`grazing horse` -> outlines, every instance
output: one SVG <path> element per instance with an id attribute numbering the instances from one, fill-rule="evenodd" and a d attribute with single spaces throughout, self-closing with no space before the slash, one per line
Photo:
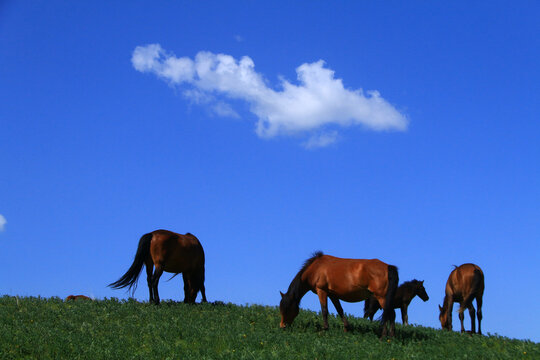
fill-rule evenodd
<path id="1" fill-rule="evenodd" d="M 475 333 L 475 310 L 472 303 L 476 297 L 477 310 L 476 314 L 478 318 L 478 333 L 481 334 L 482 306 L 482 298 L 484 290 L 484 274 L 480 267 L 474 264 L 468 263 L 455 268 L 450 274 L 446 284 L 444 301 L 443 306 L 439 306 L 440 312 L 439 318 L 443 329 L 452 330 L 452 310 L 454 301 L 460 304 L 458 312 L 461 325 L 461 333 L 465 332 L 464 323 L 464 310 L 468 308 L 471 320 L 471 333 Z"/>
<path id="2" fill-rule="evenodd" d="M 402 322 L 404 325 L 408 325 L 408 319 L 407 310 L 410 303 L 414 297 L 418 295 L 424 302 L 430 299 L 423 285 L 424 281 L 412 280 L 404 283 L 397 288 L 393 302 L 394 309 L 400 308 L 402 317 Z M 375 297 L 372 296 L 365 301 L 364 310 L 364 317 L 373 320 L 374 314 L 381 308 Z"/>
<path id="3" fill-rule="evenodd" d="M 69 295 L 66 299 L 66 301 L 71 300 L 93 300 L 89 297 L 84 295 Z"/>
<path id="4" fill-rule="evenodd" d="M 157 230 L 142 236 L 132 265 L 120 279 L 108 285 L 115 289 L 127 287 L 134 292 L 143 264 L 146 266 L 147 280 L 149 291 L 149 301 L 159 305 L 160 300 L 158 290 L 159 279 L 164 271 L 176 274 L 182 273 L 184 282 L 184 303 L 194 303 L 198 292 L 201 291 L 202 301 L 206 302 L 204 282 L 205 278 L 205 258 L 203 248 L 198 239 L 190 233 L 184 235 L 165 230 Z"/>
<path id="5" fill-rule="evenodd" d="M 363 301 L 373 294 L 383 309 L 382 324 L 382 337 L 387 336 L 387 327 L 390 327 L 390 336 L 394 336 L 395 328 L 395 313 L 392 302 L 398 285 L 398 268 L 376 259 L 346 259 L 325 255 L 321 252 L 316 252 L 310 259 L 306 260 L 303 266 L 292 281 L 286 294 L 280 293 L 282 298 L 280 304 L 281 322 L 279 327 L 283 328 L 292 323 L 299 312 L 299 307 L 302 297 L 310 290 L 318 295 L 321 306 L 325 330 L 328 329 L 328 316 L 327 298 L 331 300 L 343 322 L 345 331 L 348 330 L 349 325 L 339 301 L 354 302 Z"/>

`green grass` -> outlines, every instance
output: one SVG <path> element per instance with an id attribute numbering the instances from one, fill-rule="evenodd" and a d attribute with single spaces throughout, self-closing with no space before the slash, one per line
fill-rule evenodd
<path id="1" fill-rule="evenodd" d="M 279 312 L 276 307 L 256 306 L 239 306 L 231 304 L 203 304 L 189 305 L 173 302 L 164 302 L 159 306 L 133 301 L 106 300 L 65 302 L 58 298 L 13 297 L 5 296 L 0 298 L 0 358 L 127 359 L 259 359 L 263 358 L 324 359 L 449 359 L 540 359 L 540 345 L 529 341 L 514 340 L 498 336 L 470 336 L 417 326 L 398 327 L 395 339 L 379 341 L 378 325 L 362 319 L 350 317 L 353 332 L 344 333 L 340 318 L 330 317 L 330 331 L 321 331 L 321 318 L 316 312 L 302 311 L 291 328 L 286 330 L 279 329 Z"/>

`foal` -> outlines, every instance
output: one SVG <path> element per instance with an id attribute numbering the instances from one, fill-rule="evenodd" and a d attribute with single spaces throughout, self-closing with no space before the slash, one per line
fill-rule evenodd
<path id="1" fill-rule="evenodd" d="M 410 303 L 414 297 L 418 295 L 424 302 L 428 300 L 429 297 L 423 285 L 424 281 L 419 281 L 415 279 L 404 283 L 397 288 L 394 298 L 393 305 L 395 309 L 400 308 L 401 312 L 403 325 L 408 325 L 408 317 L 407 310 Z M 364 310 L 364 317 L 373 320 L 374 314 L 381 308 L 376 299 L 372 296 L 365 301 Z"/>
<path id="2" fill-rule="evenodd" d="M 71 300 L 93 300 L 89 297 L 84 295 L 69 295 L 66 299 L 66 301 Z"/>

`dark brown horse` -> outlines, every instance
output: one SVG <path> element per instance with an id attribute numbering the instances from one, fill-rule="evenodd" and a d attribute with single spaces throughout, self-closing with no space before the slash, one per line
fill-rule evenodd
<path id="1" fill-rule="evenodd" d="M 382 318 L 382 336 L 387 336 L 387 327 L 390 327 L 390 336 L 394 336 L 395 326 L 395 313 L 392 302 L 398 283 L 398 274 L 397 267 L 385 263 L 376 259 L 367 260 L 363 259 L 344 259 L 326 255 L 321 252 L 317 252 L 309 259 L 305 261 L 304 265 L 292 281 L 286 294 L 280 293 L 282 298 L 280 304 L 281 322 L 279 327 L 283 328 L 292 323 L 298 314 L 301 299 L 309 290 L 318 295 L 321 306 L 324 324 L 324 329 L 328 329 L 328 316 L 327 298 L 331 300 L 343 322 L 345 331 L 347 331 L 349 326 L 339 300 L 350 302 L 356 302 L 365 300 L 373 294 L 384 310 Z"/>
<path id="2" fill-rule="evenodd" d="M 410 303 L 414 297 L 418 295 L 424 302 L 430 299 L 423 285 L 424 281 L 412 280 L 404 283 L 397 288 L 394 298 L 393 305 L 395 309 L 400 308 L 402 317 L 402 322 L 404 325 L 408 325 L 408 319 L 407 310 Z M 372 296 L 365 301 L 364 310 L 364 317 L 373 320 L 374 314 L 381 308 L 380 305 L 374 296 Z"/>
<path id="3" fill-rule="evenodd" d="M 190 233 L 184 235 L 165 230 L 156 230 L 141 237 L 133 263 L 126 273 L 118 280 L 108 285 L 116 289 L 127 287 L 134 292 L 143 264 L 146 266 L 147 280 L 150 297 L 149 301 L 159 305 L 160 300 L 158 290 L 159 279 L 164 271 L 176 274 L 182 273 L 184 282 L 184 303 L 194 303 L 198 292 L 201 291 L 202 301 L 206 302 L 204 282 L 205 278 L 205 258 L 203 248 L 198 239 Z"/>
<path id="4" fill-rule="evenodd" d="M 472 304 L 473 300 L 476 298 L 477 309 L 476 314 L 478 318 L 478 333 L 481 334 L 482 306 L 482 298 L 484 290 L 484 274 L 480 267 L 474 264 L 468 263 L 455 268 L 451 273 L 446 284 L 445 294 L 443 306 L 439 306 L 440 312 L 439 318 L 443 329 L 452 330 L 452 310 L 454 301 L 460 304 L 458 312 L 461 325 L 461 333 L 465 332 L 464 323 L 464 313 L 465 309 L 469 309 L 469 313 L 471 318 L 471 333 L 475 333 L 475 310 Z"/>

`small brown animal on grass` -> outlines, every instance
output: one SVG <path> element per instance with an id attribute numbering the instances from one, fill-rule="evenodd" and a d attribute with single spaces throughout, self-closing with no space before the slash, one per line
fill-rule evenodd
<path id="1" fill-rule="evenodd" d="M 66 299 L 66 301 L 73 300 L 93 300 L 89 297 L 84 295 L 69 295 Z"/>

